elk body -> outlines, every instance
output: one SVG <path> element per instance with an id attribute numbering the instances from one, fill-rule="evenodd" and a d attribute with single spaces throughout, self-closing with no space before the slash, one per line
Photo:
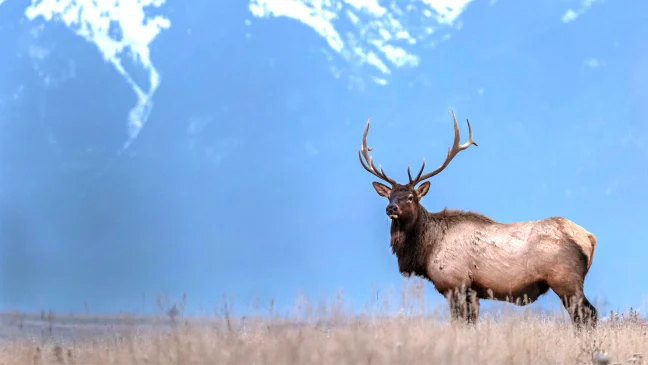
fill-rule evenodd
<path id="1" fill-rule="evenodd" d="M 581 324 L 596 325 L 597 311 L 584 295 L 584 280 L 592 263 L 596 242 L 595 236 L 580 226 L 563 217 L 554 217 L 533 221 L 502 223 L 475 212 L 445 209 L 439 212 L 429 212 L 420 203 L 429 190 L 430 182 L 419 183 L 441 172 L 459 152 L 474 144 L 471 127 L 468 120 L 469 139 L 464 145 L 459 144 L 460 135 L 455 115 L 452 111 L 454 122 L 454 141 L 443 164 L 435 170 L 424 175 L 425 159 L 417 176 L 413 179 L 408 165 L 409 183 L 402 185 L 387 176 L 381 167 L 376 170 L 366 142 L 370 121 L 367 122 L 359 155 L 362 166 L 372 174 L 391 185 L 391 187 L 373 181 L 373 186 L 379 195 L 389 200 L 385 213 L 391 218 L 391 249 L 397 258 L 399 270 L 404 276 L 417 275 L 431 281 L 437 291 L 448 298 L 452 318 L 474 323 L 479 317 L 479 299 L 507 300 L 520 305 L 530 304 L 551 289 L 560 297 L 572 320 L 579 328 Z"/>

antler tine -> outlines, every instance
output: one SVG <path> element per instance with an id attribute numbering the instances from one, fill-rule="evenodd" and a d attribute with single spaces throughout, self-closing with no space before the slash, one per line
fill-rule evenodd
<path id="1" fill-rule="evenodd" d="M 408 175 L 410 182 L 411 185 L 413 182 L 418 180 L 423 172 L 425 167 L 425 159 L 423 159 L 422 165 L 420 170 L 415 179 L 412 179 L 410 171 L 410 167 L 408 163 Z"/>
<path id="2" fill-rule="evenodd" d="M 388 177 L 385 173 L 381 165 L 379 165 L 379 172 L 375 166 L 372 158 L 369 154 L 369 151 L 373 150 L 373 148 L 369 148 L 366 141 L 370 125 L 370 118 L 367 122 L 363 136 L 363 141 L 360 149 L 358 153 L 359 158 L 362 165 L 366 170 L 375 176 L 393 185 L 397 185 L 396 181 Z M 366 161 L 366 165 L 363 160 L 363 156 Z"/>
<path id="3" fill-rule="evenodd" d="M 452 113 L 454 124 L 454 141 L 452 147 L 448 148 L 448 152 L 445 160 L 443 164 L 438 168 L 431 172 L 421 176 L 425 165 L 425 159 L 423 165 L 417 177 L 412 180 L 409 174 L 409 166 L 408 169 L 408 174 L 410 177 L 410 184 L 415 185 L 422 181 L 434 176 L 444 170 L 458 153 L 466 149 L 471 145 L 479 146 L 472 138 L 472 131 L 471 126 L 469 121 L 467 120 L 468 129 L 469 133 L 468 141 L 463 144 L 459 144 L 460 140 L 460 134 L 456 117 L 453 110 Z"/>

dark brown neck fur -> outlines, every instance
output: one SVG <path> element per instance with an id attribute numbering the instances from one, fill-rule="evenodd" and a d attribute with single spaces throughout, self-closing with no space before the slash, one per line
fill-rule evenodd
<path id="1" fill-rule="evenodd" d="M 429 213 L 431 218 L 440 220 L 445 221 L 450 224 L 467 221 L 478 223 L 489 224 L 498 223 L 491 218 L 480 213 L 470 211 L 466 211 L 457 209 L 451 209 L 445 208 L 441 211 L 436 213 Z"/>
<path id="2" fill-rule="evenodd" d="M 423 206 L 419 204 L 417 219 L 409 224 L 404 224 L 398 221 L 393 221 L 391 225 L 391 245 L 393 254 L 397 256 L 400 272 L 407 276 L 412 274 L 426 277 L 428 259 L 437 242 L 441 240 L 449 228 L 462 222 L 471 222 L 485 224 L 493 224 L 497 221 L 479 213 L 446 208 L 439 212 L 433 213 L 428 212 Z"/>

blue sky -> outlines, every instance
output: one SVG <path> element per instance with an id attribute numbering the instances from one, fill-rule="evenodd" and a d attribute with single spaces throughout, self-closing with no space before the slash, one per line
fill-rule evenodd
<path id="1" fill-rule="evenodd" d="M 232 296 L 242 312 L 258 297 L 263 304 L 275 297 L 279 308 L 288 308 L 300 290 L 315 299 L 341 290 L 359 306 L 370 296 L 371 285 L 399 290 L 402 280 L 389 247 L 389 221 L 384 212 L 386 201 L 371 188 L 373 177 L 360 166 L 357 154 L 366 120 L 373 120 L 369 140 L 374 158 L 390 175 L 403 182 L 408 162 L 415 166 L 425 158 L 430 168 L 441 163 L 453 139 L 451 109 L 455 110 L 464 139 L 469 118 L 477 146 L 461 153 L 444 172 L 433 178 L 431 190 L 422 203 L 433 212 L 447 207 L 478 211 L 504 223 L 563 215 L 594 233 L 599 241 L 585 290 L 591 300 L 607 298 L 607 309 L 646 306 L 648 286 L 642 263 L 648 251 L 644 236 L 644 211 L 648 198 L 648 49 L 644 45 L 648 29 L 641 15 L 648 13 L 648 3 L 624 1 L 560 1 L 535 3 L 500 0 L 423 1 L 408 9 L 406 4 L 356 0 L 313 2 L 309 11 L 301 1 L 158 2 L 159 7 L 142 8 L 151 1 L 131 1 L 127 13 L 108 8 L 103 14 L 87 4 L 78 19 L 45 1 L 0 0 L 0 201 L 0 309 L 82 311 L 86 302 L 93 312 L 151 311 L 158 292 L 177 299 L 186 291 L 189 312 L 210 311 L 226 292 Z M 552 292 L 536 306 L 559 303 Z M 429 283 L 430 299 L 441 301 Z"/>

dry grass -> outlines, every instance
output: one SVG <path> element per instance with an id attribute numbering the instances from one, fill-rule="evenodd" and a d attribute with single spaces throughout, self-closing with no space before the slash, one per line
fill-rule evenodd
<path id="1" fill-rule="evenodd" d="M 115 328 L 102 337 L 84 336 L 75 340 L 56 338 L 56 328 L 49 327 L 48 335 L 29 339 L 22 336 L 0 344 L 0 364 L 26 365 L 31 364 L 156 364 L 382 364 L 648 364 L 641 354 L 648 354 L 648 326 L 635 313 L 600 323 L 596 330 L 576 333 L 564 314 L 545 315 L 531 314 L 530 310 L 500 315 L 483 314 L 475 327 L 452 323 L 443 315 L 448 310 L 442 307 L 439 314 L 413 310 L 411 302 L 406 313 L 385 316 L 372 309 L 359 316 L 346 316 L 340 300 L 323 308 L 315 309 L 302 299 L 290 319 L 268 316 L 251 318 L 231 317 L 225 305 L 221 316 L 203 319 L 158 317 L 157 325 L 137 325 L 126 319 L 120 329 Z M 50 318 L 49 325 L 61 319 Z M 19 326 L 26 326 L 22 318 Z"/>

